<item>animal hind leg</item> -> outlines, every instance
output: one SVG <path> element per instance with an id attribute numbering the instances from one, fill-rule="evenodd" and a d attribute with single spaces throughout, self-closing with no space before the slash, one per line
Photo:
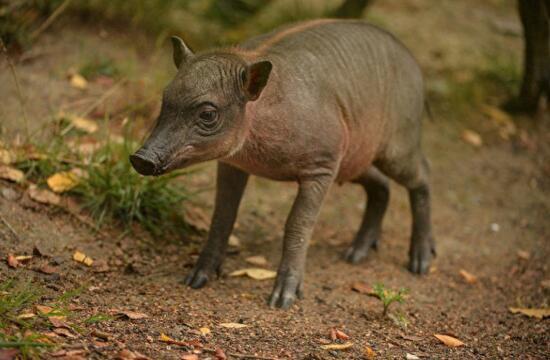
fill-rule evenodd
<path id="1" fill-rule="evenodd" d="M 419 148 L 416 152 L 398 162 L 394 162 L 390 165 L 381 166 L 381 170 L 399 183 L 407 188 L 409 195 L 412 217 L 412 230 L 410 247 L 409 252 L 409 263 L 408 267 L 411 272 L 418 274 L 423 274 L 428 272 L 432 259 L 435 255 L 435 242 L 432 234 L 431 217 L 431 206 L 429 178 L 429 167 L 427 161 Z"/>
<path id="2" fill-rule="evenodd" d="M 346 251 L 345 258 L 349 263 L 357 263 L 366 257 L 370 248 L 376 248 L 381 234 L 381 229 L 382 223 L 389 201 L 389 179 L 376 168 L 373 165 L 367 172 L 354 181 L 362 185 L 366 191 L 367 197 L 367 202 L 366 207 L 360 227 L 356 235 L 350 248 Z"/>

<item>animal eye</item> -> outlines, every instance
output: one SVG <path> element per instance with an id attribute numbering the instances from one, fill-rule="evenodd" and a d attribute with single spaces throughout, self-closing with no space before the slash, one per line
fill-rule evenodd
<path id="1" fill-rule="evenodd" d="M 214 122 L 216 120 L 217 116 L 217 111 L 213 110 L 208 110 L 206 111 L 202 111 L 199 116 L 201 119 L 208 123 L 210 122 Z"/>

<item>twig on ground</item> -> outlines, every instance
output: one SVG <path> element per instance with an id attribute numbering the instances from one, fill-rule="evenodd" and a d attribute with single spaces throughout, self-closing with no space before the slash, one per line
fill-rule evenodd
<path id="1" fill-rule="evenodd" d="M 20 238 L 18 234 L 9 223 L 5 218 L 0 215 L 0 221 L 7 227 L 14 237 L 18 240 L 20 240 Z"/>
<path id="2" fill-rule="evenodd" d="M 68 6 L 72 0 L 65 0 L 46 20 L 41 26 L 30 34 L 30 39 L 33 40 L 35 39 L 53 23 L 57 18 Z"/>

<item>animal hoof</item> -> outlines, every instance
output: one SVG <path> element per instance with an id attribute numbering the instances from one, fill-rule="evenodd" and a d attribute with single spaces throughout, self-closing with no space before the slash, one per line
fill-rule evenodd
<path id="1" fill-rule="evenodd" d="M 374 248 L 376 251 L 378 242 L 376 239 L 371 241 L 367 241 L 360 245 L 353 244 L 353 245 L 349 247 L 344 256 L 346 261 L 352 264 L 356 264 L 366 258 L 369 252 L 370 248 Z"/>
<path id="2" fill-rule="evenodd" d="M 413 246 L 410 252 L 409 266 L 408 267 L 411 272 L 417 274 L 425 274 L 429 271 L 433 255 L 436 253 L 429 245 L 427 246 Z"/>
<path id="3" fill-rule="evenodd" d="M 184 281 L 184 284 L 194 289 L 202 288 L 208 281 L 208 276 L 207 272 L 201 269 L 193 269 L 191 273 L 187 275 L 187 276 Z"/>
<path id="4" fill-rule="evenodd" d="M 301 299 L 303 297 L 302 288 L 301 276 L 297 276 L 296 274 L 288 273 L 282 274 L 280 273 L 277 278 L 273 291 L 268 302 L 270 307 L 277 307 L 283 309 L 288 309 L 294 302 L 297 298 Z"/>

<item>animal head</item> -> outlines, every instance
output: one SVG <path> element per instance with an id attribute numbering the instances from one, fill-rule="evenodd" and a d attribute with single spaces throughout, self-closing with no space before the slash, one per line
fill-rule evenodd
<path id="1" fill-rule="evenodd" d="M 236 53 L 225 51 L 216 51 L 194 54 L 179 37 L 172 37 L 173 59 L 178 71 L 174 78 L 163 91 L 161 110 L 151 134 L 140 149 L 130 156 L 130 160 L 135 170 L 143 175 L 158 175 L 197 163 L 229 156 L 238 151 L 244 142 L 247 134 L 245 109 L 248 102 L 257 100 L 268 81 L 272 66 L 269 61 L 263 60 L 248 62 Z"/>

